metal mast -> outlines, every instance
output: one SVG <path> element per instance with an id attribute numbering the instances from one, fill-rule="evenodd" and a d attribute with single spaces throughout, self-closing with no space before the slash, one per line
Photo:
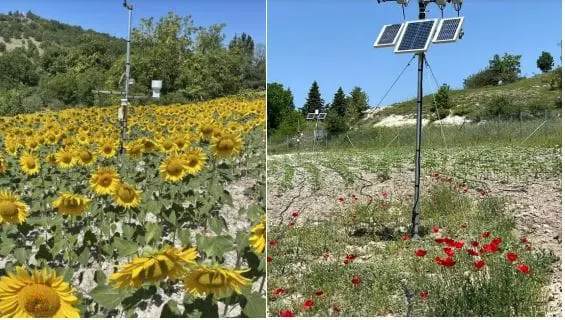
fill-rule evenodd
<path id="1" fill-rule="evenodd" d="M 126 54 L 125 85 L 125 89 L 124 98 L 122 99 L 118 116 L 121 128 L 120 153 L 123 153 L 124 149 L 124 143 L 127 139 L 127 122 L 128 116 L 129 94 L 130 77 L 131 55 L 130 49 L 131 47 L 131 21 L 132 17 L 133 5 L 132 4 L 128 4 L 127 0 L 124 0 L 123 5 L 128 11 L 128 28 L 127 49 Z"/>

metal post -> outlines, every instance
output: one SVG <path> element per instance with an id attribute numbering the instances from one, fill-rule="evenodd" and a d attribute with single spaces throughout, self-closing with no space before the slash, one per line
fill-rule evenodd
<path id="1" fill-rule="evenodd" d="M 412 238 L 417 238 L 419 233 L 420 199 L 420 153 L 421 149 L 422 127 L 423 82 L 424 53 L 419 53 L 418 74 L 418 81 L 417 104 L 416 133 L 416 144 L 415 167 L 414 203 L 412 213 Z"/>
<path id="2" fill-rule="evenodd" d="M 422 115 L 423 93 L 423 72 L 425 55 L 423 52 L 418 54 L 418 77 L 417 100 L 416 137 L 415 173 L 414 196 L 414 202 L 412 212 L 412 230 L 411 234 L 413 239 L 418 238 L 419 230 L 419 222 L 421 210 L 420 205 L 420 155 L 422 131 Z M 419 1 L 419 19 L 422 20 L 426 18 L 426 7 L 427 3 L 424 1 Z"/>
<path id="3" fill-rule="evenodd" d="M 121 130 L 120 149 L 120 153 L 124 153 L 124 143 L 127 139 L 127 122 L 128 116 L 129 94 L 130 75 L 131 57 L 130 46 L 131 48 L 131 23 L 132 17 L 133 5 L 127 3 L 127 1 L 124 1 L 123 5 L 128 11 L 128 32 L 127 45 L 126 60 L 125 83 L 125 96 L 122 104 L 121 105 L 120 119 Z"/>

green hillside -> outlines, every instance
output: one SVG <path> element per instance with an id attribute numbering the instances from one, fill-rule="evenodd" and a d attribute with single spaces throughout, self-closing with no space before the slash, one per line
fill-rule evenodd
<path id="1" fill-rule="evenodd" d="M 560 67 L 551 72 L 528 78 L 521 79 L 513 83 L 496 86 L 486 86 L 481 88 L 454 90 L 450 90 L 451 110 L 452 115 L 464 116 L 476 120 L 480 117 L 496 116 L 489 108 L 495 99 L 504 97 L 507 103 L 500 111 L 503 114 L 512 116 L 521 112 L 523 117 L 529 117 L 538 116 L 546 110 L 560 109 L 561 101 L 561 90 L 556 83 L 552 83 L 556 76 L 562 72 Z M 397 103 L 390 107 L 379 110 L 370 118 L 359 121 L 360 126 L 371 125 L 390 115 L 398 115 L 415 116 L 416 108 L 416 99 Z M 428 114 L 434 100 L 434 94 L 424 96 L 424 110 Z"/>

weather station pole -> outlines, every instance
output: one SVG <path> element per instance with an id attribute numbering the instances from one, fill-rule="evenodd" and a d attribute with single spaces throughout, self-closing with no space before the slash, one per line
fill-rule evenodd
<path id="1" fill-rule="evenodd" d="M 121 101 L 120 108 L 118 114 L 118 119 L 120 124 L 121 130 L 120 149 L 120 153 L 123 154 L 124 150 L 124 143 L 127 139 L 127 124 L 128 116 L 129 94 L 130 77 L 131 55 L 130 49 L 131 45 L 131 21 L 132 17 L 133 5 L 128 3 L 127 0 L 124 0 L 123 5 L 128 11 L 128 34 L 127 43 L 126 60 L 124 97 Z"/>
<path id="2" fill-rule="evenodd" d="M 418 73 L 416 119 L 415 176 L 414 187 L 414 196 L 412 212 L 412 226 L 411 235 L 413 239 L 417 239 L 419 235 L 419 223 L 421 211 L 420 198 L 421 174 L 421 152 L 422 130 L 423 98 L 423 77 L 425 54 L 433 40 L 433 43 L 447 43 L 454 42 L 463 36 L 462 26 L 464 18 L 459 16 L 463 0 L 418 0 L 418 7 L 419 11 L 418 20 L 397 24 L 385 25 L 373 46 L 377 48 L 394 46 L 396 54 L 407 53 L 415 53 L 418 57 Z M 434 3 L 438 5 L 442 13 L 442 19 L 438 23 L 438 19 L 426 19 L 426 8 L 429 3 Z M 447 3 L 452 3 L 457 13 L 459 17 L 443 19 L 443 11 Z M 404 8 L 408 6 L 409 0 L 377 0 L 378 3 L 394 1 L 401 5 L 404 18 L 405 16 Z"/>

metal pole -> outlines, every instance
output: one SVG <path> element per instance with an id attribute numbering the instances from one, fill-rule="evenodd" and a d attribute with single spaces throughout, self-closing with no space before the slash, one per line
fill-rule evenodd
<path id="1" fill-rule="evenodd" d="M 131 45 L 131 24 L 133 7 L 131 4 L 127 4 L 127 1 L 124 1 L 123 5 L 128 11 L 128 27 L 127 50 L 126 55 L 125 88 L 125 95 L 124 100 L 121 106 L 122 110 L 120 148 L 120 153 L 123 154 L 124 150 L 124 143 L 127 139 L 127 122 L 128 116 L 129 94 L 130 75 L 131 57 L 131 53 L 130 49 Z"/>
<path id="2" fill-rule="evenodd" d="M 419 230 L 420 202 L 420 159 L 422 131 L 422 115 L 423 93 L 423 77 L 424 53 L 419 53 L 418 74 L 418 82 L 417 105 L 416 132 L 416 144 L 415 167 L 414 203 L 412 213 L 412 237 L 417 239 Z"/>
<path id="3" fill-rule="evenodd" d="M 412 212 L 412 230 L 411 234 L 413 239 L 418 238 L 419 228 L 419 222 L 421 210 L 420 205 L 420 155 L 422 131 L 422 115 L 423 93 L 423 73 L 425 54 L 423 52 L 418 55 L 418 77 L 417 100 L 416 137 L 415 173 L 414 196 L 414 202 Z M 424 1 L 419 1 L 419 19 L 423 20 L 427 17 L 425 12 L 427 3 Z"/>

